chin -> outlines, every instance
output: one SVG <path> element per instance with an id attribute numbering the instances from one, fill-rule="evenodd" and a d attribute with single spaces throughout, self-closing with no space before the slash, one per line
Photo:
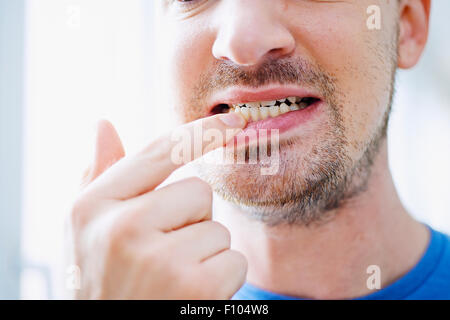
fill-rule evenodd
<path id="1" fill-rule="evenodd" d="M 316 132 L 314 139 L 298 138 L 287 140 L 280 142 L 280 150 L 278 160 L 278 169 L 275 174 L 263 175 L 260 171 L 268 166 L 259 161 L 255 164 L 246 163 L 240 164 L 197 164 L 200 177 L 209 183 L 217 194 L 227 201 L 238 206 L 246 213 L 270 224 L 277 224 L 282 222 L 306 224 L 314 220 L 322 220 L 329 208 L 335 206 L 338 198 L 342 197 L 345 192 L 347 179 L 346 175 L 352 163 L 346 154 L 345 141 L 341 139 L 335 133 L 321 134 Z"/>

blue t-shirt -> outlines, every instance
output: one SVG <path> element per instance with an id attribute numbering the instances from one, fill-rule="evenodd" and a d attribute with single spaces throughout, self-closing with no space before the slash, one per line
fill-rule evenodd
<path id="1" fill-rule="evenodd" d="M 427 250 L 417 264 L 407 273 L 401 278 L 384 288 L 368 295 L 356 299 L 359 300 L 406 300 L 410 299 L 425 300 L 450 300 L 450 237 L 429 227 L 431 234 L 430 241 Z M 233 299 L 242 300 L 297 300 L 301 298 L 282 295 L 263 290 L 247 283 L 234 295 Z"/>

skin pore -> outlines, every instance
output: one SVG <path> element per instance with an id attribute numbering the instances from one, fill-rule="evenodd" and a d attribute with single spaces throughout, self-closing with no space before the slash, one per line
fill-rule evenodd
<path id="1" fill-rule="evenodd" d="M 165 87 L 169 89 L 174 114 L 183 122 L 189 122 L 208 115 L 210 103 L 219 92 L 233 86 L 250 88 L 295 85 L 318 91 L 325 102 L 314 119 L 281 136 L 280 172 L 276 175 L 264 177 L 259 174 L 259 165 L 201 166 L 201 176 L 211 184 L 217 195 L 214 214 L 231 232 L 233 247 L 245 255 L 249 266 L 247 279 L 249 283 L 277 293 L 302 297 L 333 299 L 358 297 L 373 292 L 366 287 L 368 265 L 380 266 L 382 288 L 391 283 L 413 267 L 425 251 L 429 237 L 427 229 L 409 216 L 398 197 L 389 171 L 386 135 L 386 127 L 394 89 L 394 78 L 397 67 L 408 68 L 417 63 L 426 42 L 430 0 L 359 0 L 337 1 L 302 0 L 201 0 L 184 2 L 167 0 L 159 2 L 159 28 L 163 28 L 166 41 L 160 43 L 159 50 L 164 53 Z M 381 30 L 370 30 L 366 24 L 368 17 L 366 9 L 375 4 L 381 8 Z"/>

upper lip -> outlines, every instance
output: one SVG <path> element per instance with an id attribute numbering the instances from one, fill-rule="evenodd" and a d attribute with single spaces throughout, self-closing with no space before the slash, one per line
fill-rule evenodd
<path id="1" fill-rule="evenodd" d="M 272 86 L 268 87 L 255 88 L 235 87 L 231 87 L 214 94 L 208 105 L 208 112 L 212 111 L 214 107 L 221 104 L 234 105 L 250 102 L 267 101 L 281 100 L 290 97 L 299 97 L 301 98 L 310 97 L 322 100 L 322 98 L 315 90 L 297 86 Z"/>

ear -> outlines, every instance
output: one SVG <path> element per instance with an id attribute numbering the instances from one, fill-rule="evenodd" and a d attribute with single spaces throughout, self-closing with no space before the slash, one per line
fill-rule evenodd
<path id="1" fill-rule="evenodd" d="M 431 0 L 401 0 L 399 6 L 400 23 L 398 53 L 398 64 L 399 68 L 407 69 L 415 66 L 418 62 L 422 54 L 428 39 Z"/>

